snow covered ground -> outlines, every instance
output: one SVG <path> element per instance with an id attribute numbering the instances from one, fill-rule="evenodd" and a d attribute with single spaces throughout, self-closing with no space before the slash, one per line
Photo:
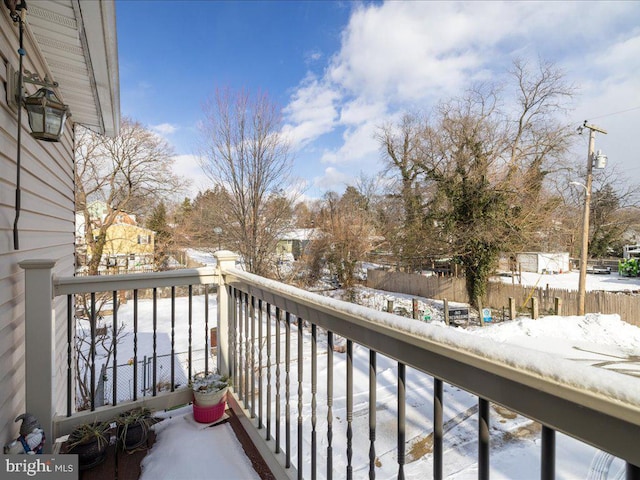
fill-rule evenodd
<path id="1" fill-rule="evenodd" d="M 640 329 L 623 322 L 616 315 L 588 315 L 584 317 L 546 317 L 536 321 L 524 318 L 480 328 L 467 328 L 468 334 L 488 339 L 498 344 L 536 350 L 600 372 L 606 368 L 624 384 L 639 384 Z M 193 421 L 190 408 L 165 413 L 172 418 L 157 425 L 158 439 L 143 465 L 143 479 L 196 479 L 200 478 L 245 479 L 256 478 L 229 426 L 224 424 L 209 428 Z M 494 405 L 491 411 L 491 476 L 497 479 L 539 479 L 540 450 L 539 427 L 528 420 Z M 445 439 L 444 468 L 445 478 L 457 479 L 477 478 L 477 398 L 453 386 L 445 385 Z M 433 469 L 429 435 L 432 431 L 432 378 L 410 368 L 407 372 L 407 451 L 406 478 L 429 478 Z M 395 478 L 397 474 L 396 403 L 397 363 L 378 355 L 376 452 L 378 459 L 377 478 Z M 556 473 L 557 479 L 622 479 L 624 462 L 558 433 Z M 354 346 L 354 411 L 353 415 L 354 449 L 353 455 L 354 479 L 367 477 L 369 440 L 368 423 L 368 349 Z M 333 452 L 334 477 L 340 478 L 346 467 L 346 399 L 345 354 L 335 353 L 334 360 Z M 326 336 L 319 335 L 317 415 L 319 479 L 325 477 L 326 429 Z M 303 352 L 306 371 L 303 387 L 303 422 L 306 442 L 303 446 L 305 478 L 310 478 L 310 442 L 311 394 L 308 369 L 311 354 L 309 331 L 304 329 Z M 138 357 L 152 354 L 152 304 L 150 300 L 139 301 Z M 158 300 L 158 353 L 166 350 L 171 333 L 170 300 Z M 410 309 L 410 297 L 361 288 L 358 296 L 379 311 L 389 298 L 397 305 L 407 302 Z M 291 405 L 292 429 L 297 424 L 297 329 L 292 326 Z M 175 326 L 176 352 L 188 349 L 188 329 L 185 299 L 177 299 L 179 315 Z M 204 297 L 195 296 L 193 304 L 192 336 L 200 342 L 204 331 Z M 132 353 L 132 337 L 130 333 L 118 348 L 118 357 L 126 362 Z M 120 306 L 118 318 L 131 327 L 132 303 Z M 606 275 L 590 276 L 593 290 L 611 283 L 612 278 Z M 209 296 L 209 319 L 211 327 L 216 317 L 215 296 Z M 432 327 L 447 330 L 435 314 L 432 320 Z M 623 279 L 627 286 L 640 288 L 638 280 Z M 549 280 L 569 278 L 562 275 L 545 275 Z M 295 447 L 292 453 L 293 464 L 298 463 Z M 420 299 L 424 305 L 434 305 L 430 299 Z"/>
<path id="2" fill-rule="evenodd" d="M 528 272 L 523 272 L 521 282 L 516 276 L 512 277 L 494 277 L 494 280 L 499 280 L 505 283 L 523 284 L 523 286 L 545 288 L 548 286 L 552 288 L 577 291 L 579 282 L 579 271 L 572 271 L 570 272 L 555 274 L 543 274 Z M 587 274 L 586 279 L 586 291 L 619 291 L 623 292 L 640 291 L 640 278 L 636 277 L 635 278 L 620 276 L 616 271 L 609 274 Z"/>

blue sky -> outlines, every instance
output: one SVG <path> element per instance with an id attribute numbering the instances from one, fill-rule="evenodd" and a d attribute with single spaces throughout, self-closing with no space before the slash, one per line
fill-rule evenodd
<path id="1" fill-rule="evenodd" d="M 633 182 L 640 184 L 640 157 L 638 141 L 640 121 L 640 2 L 474 2 L 468 3 L 405 1 L 381 2 L 311 1 L 172 1 L 116 0 L 118 31 L 122 112 L 164 136 L 176 150 L 176 172 L 193 179 L 190 195 L 208 185 L 195 160 L 200 135 L 197 126 L 204 117 L 202 105 L 220 86 L 265 91 L 283 109 L 284 129 L 296 149 L 295 175 L 304 183 L 306 196 L 318 197 L 328 190 L 341 191 L 362 172 L 373 176 L 383 168 L 378 147 L 372 135 L 384 121 L 392 121 L 407 110 L 427 110 L 440 100 L 463 93 L 472 81 L 501 81 L 513 58 L 550 60 L 565 71 L 567 79 L 580 89 L 567 121 L 578 126 L 586 119 L 608 131 L 608 135 L 598 135 L 595 145 L 609 156 L 609 165 Z M 577 142 L 575 157 L 586 162 L 587 140 L 586 136 Z"/>

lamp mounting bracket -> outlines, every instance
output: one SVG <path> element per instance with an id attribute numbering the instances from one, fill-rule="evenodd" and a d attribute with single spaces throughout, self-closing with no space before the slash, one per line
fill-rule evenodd
<path id="1" fill-rule="evenodd" d="M 21 104 L 21 100 L 24 96 L 24 92 L 19 92 L 19 77 L 20 73 L 13 68 L 10 63 L 7 63 L 7 75 L 8 83 L 6 91 L 7 95 L 7 102 L 15 113 Z M 52 81 L 46 76 L 43 81 L 37 73 L 33 73 L 25 69 L 22 78 L 23 84 L 28 83 L 51 88 L 55 88 L 59 86 L 58 82 Z"/>
<path id="2" fill-rule="evenodd" d="M 54 88 L 59 86 L 58 82 L 52 82 L 46 75 L 43 81 L 37 73 L 33 73 L 25 69 L 23 77 L 23 82 L 34 84 L 47 87 Z"/>

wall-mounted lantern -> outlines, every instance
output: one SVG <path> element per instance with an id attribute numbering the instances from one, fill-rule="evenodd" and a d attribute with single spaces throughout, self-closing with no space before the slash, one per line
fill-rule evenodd
<path id="1" fill-rule="evenodd" d="M 64 130 L 64 126 L 68 112 L 68 106 L 62 103 L 53 91 L 47 87 L 42 87 L 34 94 L 23 99 L 23 104 L 27 111 L 30 128 L 32 137 L 42 141 L 58 142 Z"/>

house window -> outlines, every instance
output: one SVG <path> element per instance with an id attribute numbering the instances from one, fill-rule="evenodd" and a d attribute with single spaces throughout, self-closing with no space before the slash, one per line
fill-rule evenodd
<path id="1" fill-rule="evenodd" d="M 147 236 L 143 235 L 138 235 L 138 244 L 146 244 L 150 243 L 150 237 L 148 234 Z"/>

